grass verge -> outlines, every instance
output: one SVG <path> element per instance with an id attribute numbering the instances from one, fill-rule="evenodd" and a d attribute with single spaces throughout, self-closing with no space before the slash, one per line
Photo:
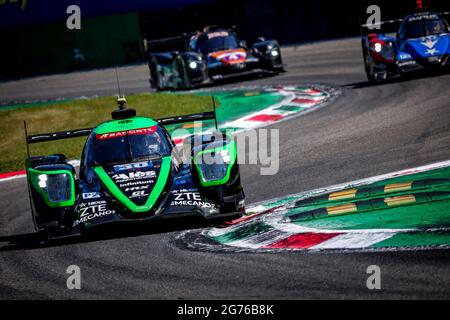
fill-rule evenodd
<path id="1" fill-rule="evenodd" d="M 23 122 L 27 121 L 28 134 L 61 131 L 72 129 L 93 127 L 101 122 L 111 119 L 110 113 L 117 107 L 114 97 L 101 97 L 90 99 L 48 103 L 35 106 L 22 106 L 18 108 L 10 108 L 0 109 L 0 155 L 0 173 L 22 170 L 27 156 Z M 207 96 L 200 96 L 189 94 L 147 93 L 127 96 L 127 105 L 137 110 L 137 115 L 155 118 L 167 116 L 187 114 L 211 110 L 211 98 Z M 86 137 L 75 138 L 41 143 L 29 146 L 31 155 L 41 155 L 55 153 L 63 153 L 70 159 L 79 159 Z"/>

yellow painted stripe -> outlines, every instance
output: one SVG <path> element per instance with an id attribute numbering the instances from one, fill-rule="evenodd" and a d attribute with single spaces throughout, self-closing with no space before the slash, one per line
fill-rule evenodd
<path id="1" fill-rule="evenodd" d="M 327 207 L 327 211 L 329 215 L 338 214 L 348 213 L 355 212 L 357 211 L 357 207 L 355 203 L 348 203 L 346 204 L 340 205 Z"/>
<path id="2" fill-rule="evenodd" d="M 402 182 L 404 183 L 399 183 L 389 184 L 384 187 L 384 191 L 385 193 L 402 191 L 409 190 L 410 190 L 412 186 L 412 182 Z"/>
<path id="3" fill-rule="evenodd" d="M 329 201 L 339 200 L 344 199 L 355 198 L 357 190 L 358 189 L 348 189 L 342 191 L 331 193 L 329 196 Z"/>
<path id="4" fill-rule="evenodd" d="M 416 199 L 414 195 L 404 195 L 400 196 L 390 197 L 384 199 L 384 202 L 389 206 L 399 205 L 412 203 L 416 202 Z"/>
<path id="5" fill-rule="evenodd" d="M 244 96 L 248 97 L 249 96 L 256 96 L 261 94 L 261 92 L 257 91 L 253 91 L 255 92 L 248 92 L 244 93 Z"/>

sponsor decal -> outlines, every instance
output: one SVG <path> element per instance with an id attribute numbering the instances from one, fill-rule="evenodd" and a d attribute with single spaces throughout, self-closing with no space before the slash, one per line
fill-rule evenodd
<path id="1" fill-rule="evenodd" d="M 96 138 L 100 140 L 104 140 L 121 137 L 129 135 L 134 135 L 151 134 L 155 132 L 157 128 L 156 126 L 152 126 L 152 127 L 138 129 L 123 131 L 109 133 L 101 134 L 96 134 Z"/>
<path id="2" fill-rule="evenodd" d="M 424 20 L 432 20 L 439 19 L 438 15 L 434 14 L 421 14 L 423 15 L 419 15 L 411 17 L 408 19 L 408 23 L 409 22 Z"/>
<path id="3" fill-rule="evenodd" d="M 156 178 L 156 172 L 152 170 L 144 172 L 140 171 L 136 172 L 122 173 L 114 174 L 111 178 L 117 183 L 122 183 L 135 180 L 142 179 Z"/>
<path id="4" fill-rule="evenodd" d="M 434 55 L 440 52 L 438 51 L 440 50 L 438 50 L 434 48 L 432 49 L 428 49 L 426 50 L 426 54 L 433 55 Z"/>
<path id="5" fill-rule="evenodd" d="M 132 163 L 126 164 L 116 165 L 115 164 L 113 168 L 114 172 L 126 171 L 131 170 L 141 169 L 149 167 L 152 167 L 153 165 L 151 161 L 146 161 L 142 162 Z"/>
<path id="6" fill-rule="evenodd" d="M 142 190 L 138 191 L 133 191 L 131 195 L 130 194 L 129 199 L 131 199 L 145 197 L 149 196 L 149 195 L 145 190 Z"/>
<path id="7" fill-rule="evenodd" d="M 143 190 L 147 190 L 149 187 L 148 183 L 147 185 L 137 186 L 132 187 L 128 188 L 125 188 L 125 192 L 131 192 Z"/>
<path id="8" fill-rule="evenodd" d="M 82 199 L 91 199 L 100 198 L 100 193 L 98 192 L 85 192 L 87 193 L 82 193 Z"/>
<path id="9" fill-rule="evenodd" d="M 143 186 L 147 185 L 152 184 L 156 181 L 153 180 L 139 180 L 139 181 L 123 183 L 119 183 L 118 185 L 121 189 L 122 188 L 137 186 Z"/>
<path id="10" fill-rule="evenodd" d="M 180 180 L 175 180 L 174 184 L 176 185 L 180 185 L 188 183 L 187 182 L 187 180 L 185 179 L 178 179 Z"/>
<path id="11" fill-rule="evenodd" d="M 102 200 L 103 201 L 98 201 L 83 203 L 79 204 L 76 209 L 76 213 L 78 214 L 78 219 L 74 220 L 73 227 L 75 227 L 81 223 L 84 223 L 88 221 L 109 215 L 113 214 L 117 211 L 108 209 L 106 205 L 106 201 Z"/>
<path id="12" fill-rule="evenodd" d="M 434 55 L 440 52 L 435 47 L 438 41 L 437 37 L 428 37 L 422 39 L 423 41 L 419 43 L 427 48 L 425 53 L 430 55 Z"/>
<path id="13" fill-rule="evenodd" d="M 211 208 L 211 209 L 216 207 L 214 203 L 211 203 L 203 200 L 199 192 L 197 191 L 190 191 L 195 189 L 184 190 L 183 188 L 183 190 L 179 190 L 175 191 L 172 192 L 173 196 L 173 199 L 171 203 L 172 206 L 195 206 L 203 208 Z"/>
<path id="14" fill-rule="evenodd" d="M 405 60 L 410 59 L 412 58 L 410 54 L 406 53 L 403 53 L 399 55 L 399 59 L 401 60 Z"/>
<path id="15" fill-rule="evenodd" d="M 225 31 L 220 31 L 216 32 L 212 32 L 207 34 L 208 39 L 212 39 L 218 37 L 225 37 L 229 36 L 229 33 Z"/>
<path id="16" fill-rule="evenodd" d="M 402 62 L 398 64 L 400 67 L 409 65 L 413 65 L 417 64 L 416 61 L 405 61 L 407 62 Z"/>
<path id="17" fill-rule="evenodd" d="M 222 63 L 231 64 L 236 64 L 245 62 L 247 55 L 245 51 L 246 50 L 234 50 L 230 51 L 222 51 L 211 54 L 212 57 L 222 62 Z"/>
<path id="18" fill-rule="evenodd" d="M 438 41 L 436 37 L 427 37 L 429 38 L 424 38 L 422 42 L 420 43 L 429 49 L 435 48 L 434 47 Z"/>

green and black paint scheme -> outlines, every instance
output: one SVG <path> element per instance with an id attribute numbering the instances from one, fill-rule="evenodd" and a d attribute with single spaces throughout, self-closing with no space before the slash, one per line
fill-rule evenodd
<path id="1" fill-rule="evenodd" d="M 102 123 L 93 128 L 27 136 L 27 144 L 88 135 L 82 154 L 79 175 L 63 154 L 29 157 L 26 162 L 26 171 L 34 224 L 37 231 L 46 231 L 49 237 L 78 234 L 92 227 L 111 223 L 130 222 L 141 222 L 167 218 L 186 216 L 196 216 L 215 221 L 222 221 L 239 217 L 245 213 L 244 201 L 245 197 L 241 183 L 235 142 L 232 138 L 217 130 L 188 137 L 184 140 L 182 147 L 176 147 L 164 126 L 168 124 L 215 119 L 215 112 L 209 112 L 156 120 L 136 116 L 135 110 L 122 107 L 112 113 L 113 120 Z"/>
<path id="2" fill-rule="evenodd" d="M 238 38 L 234 29 L 225 29 L 214 26 L 209 26 L 202 32 L 184 34 L 180 36 L 154 40 L 147 40 L 147 51 L 146 55 L 150 73 L 150 85 L 157 90 L 185 90 L 211 84 L 215 82 L 240 76 L 267 74 L 277 74 L 285 71 L 279 43 L 275 40 L 267 40 L 261 37 L 250 47 L 243 41 Z"/>

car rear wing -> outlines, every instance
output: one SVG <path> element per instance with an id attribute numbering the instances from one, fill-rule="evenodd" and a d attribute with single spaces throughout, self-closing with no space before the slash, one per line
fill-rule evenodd
<path id="1" fill-rule="evenodd" d="M 157 120 L 158 123 L 163 126 L 182 123 L 198 121 L 213 120 L 217 123 L 216 114 L 214 111 L 209 111 L 211 112 L 206 112 L 194 114 L 185 115 L 181 116 L 169 117 L 158 119 Z"/>
<path id="2" fill-rule="evenodd" d="M 371 24 L 361 24 L 360 22 L 361 36 L 365 36 L 372 33 L 385 33 L 396 32 L 398 29 L 398 25 L 405 19 L 390 19 L 392 20 L 387 20 Z M 445 11 L 443 12 L 437 12 L 437 16 L 438 15 L 445 17 L 450 16 L 450 11 Z M 361 18 L 360 21 L 361 23 Z"/>
<path id="3" fill-rule="evenodd" d="M 32 135 L 28 135 L 27 126 L 26 121 L 24 121 L 24 128 L 26 141 L 27 153 L 28 157 L 30 156 L 29 145 L 32 144 L 50 141 L 60 140 L 65 139 L 78 137 L 87 136 L 92 132 L 93 128 L 85 128 L 72 130 L 55 132 L 49 133 L 43 133 Z"/>
<path id="4" fill-rule="evenodd" d="M 168 125 L 184 123 L 189 122 L 199 121 L 214 120 L 215 125 L 216 129 L 218 129 L 218 125 L 216 113 L 216 107 L 215 100 L 214 96 L 211 97 L 212 103 L 213 111 L 199 113 L 180 116 L 170 117 L 161 118 L 156 120 L 160 125 L 164 126 Z"/>
<path id="5" fill-rule="evenodd" d="M 190 38 L 195 34 L 193 33 L 185 33 L 180 36 L 163 38 L 161 39 L 146 39 L 146 49 L 147 53 L 153 53 L 173 51 L 185 51 L 188 49 L 189 43 Z"/>
<path id="6" fill-rule="evenodd" d="M 26 133 L 26 138 L 27 144 L 31 144 L 49 141 L 59 140 L 64 139 L 77 137 L 86 136 L 92 132 L 92 128 L 85 128 L 81 129 L 72 130 L 57 132 L 49 133 L 45 133 L 33 135 L 27 135 Z M 27 131 L 26 121 L 24 122 L 25 133 Z"/>
<path id="7" fill-rule="evenodd" d="M 399 24 L 404 20 L 402 19 L 394 19 L 390 20 L 382 21 L 376 23 L 370 24 L 360 24 L 361 35 L 364 36 L 374 33 L 387 33 L 396 32 L 398 29 Z"/>
<path id="8" fill-rule="evenodd" d="M 26 142 L 27 151 L 28 157 L 30 156 L 29 147 L 30 144 L 59 140 L 78 137 L 87 136 L 92 132 L 94 128 L 87 128 L 63 131 L 48 133 L 43 133 L 31 135 L 28 135 L 27 126 L 26 121 L 24 121 L 24 127 Z M 215 125 L 216 129 L 218 128 L 215 101 L 214 96 L 212 99 L 213 111 L 178 116 L 161 118 L 156 120 L 159 124 L 163 126 L 182 123 L 198 121 L 214 120 Z"/>

